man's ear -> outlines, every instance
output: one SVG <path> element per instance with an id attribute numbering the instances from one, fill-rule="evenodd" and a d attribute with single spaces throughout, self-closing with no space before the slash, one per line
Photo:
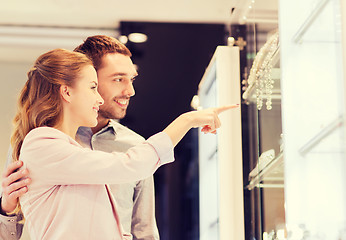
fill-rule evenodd
<path id="1" fill-rule="evenodd" d="M 65 100 L 65 101 L 70 103 L 71 101 L 71 88 L 69 86 L 65 85 L 61 85 L 60 89 L 60 93 L 63 100 Z"/>

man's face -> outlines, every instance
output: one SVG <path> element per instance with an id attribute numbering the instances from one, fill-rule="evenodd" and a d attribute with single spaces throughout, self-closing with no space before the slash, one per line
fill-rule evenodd
<path id="1" fill-rule="evenodd" d="M 101 66 L 97 72 L 98 80 L 99 83 L 98 90 L 100 94 L 104 100 L 104 104 L 100 108 L 99 113 L 99 117 L 107 119 L 122 119 L 126 115 L 126 111 L 131 97 L 135 95 L 134 87 L 133 86 L 133 82 L 138 74 L 129 56 L 117 53 L 111 53 L 106 55 L 102 58 L 102 62 Z"/>

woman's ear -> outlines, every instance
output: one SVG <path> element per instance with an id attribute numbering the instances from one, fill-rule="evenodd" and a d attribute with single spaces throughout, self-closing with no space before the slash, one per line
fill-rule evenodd
<path id="1" fill-rule="evenodd" d="M 60 89 L 60 93 L 63 100 L 65 100 L 65 101 L 70 103 L 71 101 L 71 88 L 69 86 L 65 85 L 61 85 Z"/>

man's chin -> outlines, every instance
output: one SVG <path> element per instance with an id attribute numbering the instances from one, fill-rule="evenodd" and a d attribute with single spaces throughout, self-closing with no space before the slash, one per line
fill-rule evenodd
<path id="1" fill-rule="evenodd" d="M 119 119 L 119 120 L 124 118 L 126 115 L 127 111 L 126 110 L 128 109 L 122 109 L 114 113 L 114 118 L 112 119 Z"/>
<path id="2" fill-rule="evenodd" d="M 99 116 L 103 117 L 101 118 L 110 119 L 119 119 L 117 120 L 123 119 L 126 115 L 126 109 L 123 109 L 125 110 L 115 112 L 103 111 L 100 110 L 99 112 Z"/>
<path id="3" fill-rule="evenodd" d="M 125 118 L 126 114 L 126 111 L 125 113 L 121 115 L 117 115 L 112 119 L 116 119 L 120 120 L 124 118 Z"/>

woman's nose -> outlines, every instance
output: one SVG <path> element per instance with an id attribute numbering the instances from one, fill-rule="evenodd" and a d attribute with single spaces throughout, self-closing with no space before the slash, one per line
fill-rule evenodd
<path id="1" fill-rule="evenodd" d="M 100 92 L 97 92 L 98 95 L 98 99 L 99 105 L 103 105 L 104 104 L 104 100 L 99 93 Z"/>

